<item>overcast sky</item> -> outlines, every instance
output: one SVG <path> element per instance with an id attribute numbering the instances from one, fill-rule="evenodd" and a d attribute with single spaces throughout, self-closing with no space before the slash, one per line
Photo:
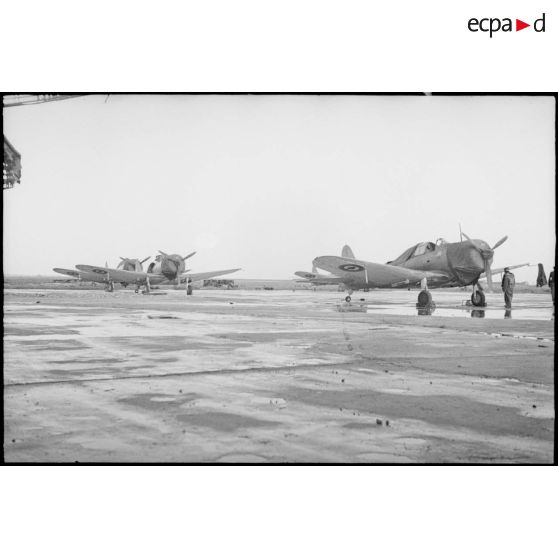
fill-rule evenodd
<path id="1" fill-rule="evenodd" d="M 93 96 L 64 101 L 4 109 L 4 133 L 22 156 L 22 182 L 4 193 L 4 273 L 9 274 L 52 274 L 51 267 L 72 267 L 76 264 L 117 265 L 119 256 L 145 258 L 161 250 L 184 255 L 196 249 L 199 253 L 189 261 L 194 272 L 242 266 L 237 278 L 291 278 L 295 270 L 309 270 L 314 256 L 339 254 L 344 243 L 349 243 L 358 258 L 382 263 L 395 258 L 414 243 L 440 238 L 459 241 L 459 222 L 469 236 L 486 240 L 491 246 L 506 234 L 510 239 L 496 250 L 493 266 L 544 262 L 547 274 L 553 263 L 555 238 L 554 149 L 554 98 L 545 97 L 222 96 Z M 536 281 L 536 268 L 516 271 L 517 280 Z"/>

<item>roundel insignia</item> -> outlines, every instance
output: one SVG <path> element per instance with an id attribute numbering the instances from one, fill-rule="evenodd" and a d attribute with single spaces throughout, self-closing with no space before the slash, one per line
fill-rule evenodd
<path id="1" fill-rule="evenodd" d="M 353 272 L 363 271 L 364 267 L 360 265 L 356 264 L 344 264 L 339 266 L 339 270 L 340 269 L 344 271 Z"/>

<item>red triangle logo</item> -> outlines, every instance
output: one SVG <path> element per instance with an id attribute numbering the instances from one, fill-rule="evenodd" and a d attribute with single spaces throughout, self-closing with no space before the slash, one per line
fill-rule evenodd
<path id="1" fill-rule="evenodd" d="M 530 26 L 531 25 L 522 21 L 523 20 L 516 19 L 516 31 L 519 31 L 526 28 Z"/>

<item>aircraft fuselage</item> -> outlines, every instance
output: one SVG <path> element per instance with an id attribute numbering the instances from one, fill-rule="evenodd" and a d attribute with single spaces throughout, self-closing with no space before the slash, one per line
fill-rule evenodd
<path id="1" fill-rule="evenodd" d="M 424 253 L 412 256 L 405 262 L 397 264 L 404 268 L 443 274 L 448 276 L 447 280 L 429 278 L 429 286 L 465 286 L 477 281 L 480 275 L 484 272 L 485 266 L 483 256 L 470 240 L 456 243 L 447 243 L 436 245 L 429 243 Z M 491 250 L 487 243 L 481 240 L 475 240 L 479 245 L 488 250 Z M 428 250 L 429 247 L 435 249 Z"/>

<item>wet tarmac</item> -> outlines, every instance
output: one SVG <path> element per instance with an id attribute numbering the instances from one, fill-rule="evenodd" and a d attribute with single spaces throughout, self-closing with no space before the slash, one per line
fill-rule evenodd
<path id="1" fill-rule="evenodd" d="M 344 295 L 335 292 L 289 291 L 195 291 L 191 298 L 182 291 L 161 291 L 165 296 L 143 296 L 128 292 L 37 290 L 5 290 L 4 455 L 7 462 L 402 462 L 549 463 L 553 458 L 554 420 L 554 326 L 551 303 L 545 295 L 526 293 L 515 297 L 511 319 L 505 317 L 502 296 L 489 293 L 483 319 L 471 318 L 472 308 L 466 306 L 467 293 L 460 291 L 433 291 L 436 307 L 432 315 L 417 315 L 416 292 L 396 291 L 354 293 L 352 306 L 363 306 L 364 312 L 338 312 Z"/>
<path id="2" fill-rule="evenodd" d="M 503 319 L 538 320 L 548 320 L 552 318 L 552 305 L 548 296 L 526 293 L 516 296 L 512 309 L 506 309 L 504 305 L 503 296 L 497 293 L 486 293 L 486 307 L 475 307 L 470 304 L 470 293 L 462 291 L 439 291 L 433 290 L 432 294 L 435 301 L 435 307 L 431 309 L 429 314 L 443 317 L 461 317 Z M 416 307 L 416 295 L 409 292 L 390 291 L 385 298 L 382 292 L 377 291 L 368 294 L 357 293 L 353 295 L 351 304 L 358 305 L 363 301 L 368 313 L 411 316 L 421 314 Z M 428 315 L 425 311 L 422 315 Z"/>

